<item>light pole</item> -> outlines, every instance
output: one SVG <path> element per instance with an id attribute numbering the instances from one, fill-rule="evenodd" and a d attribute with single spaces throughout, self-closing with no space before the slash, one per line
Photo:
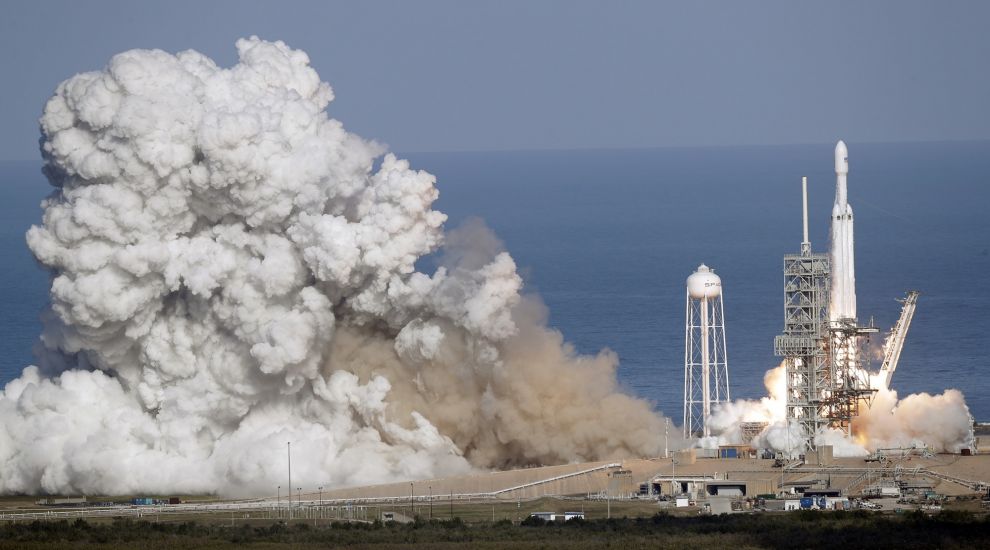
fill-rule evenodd
<path id="1" fill-rule="evenodd" d="M 786 409 L 787 415 L 785 416 L 786 436 L 786 442 L 785 449 L 786 457 L 784 462 L 781 466 L 781 482 L 780 491 L 783 496 L 785 481 L 785 472 L 786 466 L 791 457 L 790 433 L 790 429 L 789 409 Z"/>
<path id="2" fill-rule="evenodd" d="M 783 497 L 784 495 L 785 479 L 785 473 L 786 461 L 785 463 L 781 465 L 781 476 L 780 483 L 779 492 Z"/>
<path id="3" fill-rule="evenodd" d="M 669 454 L 668 435 L 669 437 L 669 425 L 670 421 L 669 418 L 665 418 L 665 443 L 664 458 L 667 458 Z"/>
<path id="4" fill-rule="evenodd" d="M 281 517 L 280 496 L 280 490 L 281 486 L 279 485 L 277 488 L 277 514 L 279 518 Z"/>
<path id="5" fill-rule="evenodd" d="M 288 474 L 288 498 L 289 518 L 291 521 L 291 488 L 292 484 L 291 479 L 291 442 L 287 442 Z"/>
<path id="6" fill-rule="evenodd" d="M 297 490 L 297 507 L 300 506 L 301 506 L 301 487 L 298 487 Z"/>
<path id="7" fill-rule="evenodd" d="M 790 423 L 789 421 L 789 417 L 785 418 L 786 424 L 785 423 L 786 431 L 786 440 L 785 451 L 787 460 L 789 460 L 791 456 L 790 437 L 790 432 L 789 427 Z"/>
<path id="8" fill-rule="evenodd" d="M 413 497 L 414 491 L 414 486 L 413 482 L 410 482 L 410 512 L 411 512 L 410 516 L 411 518 L 415 518 L 415 514 Z"/>
<path id="9" fill-rule="evenodd" d="M 430 484 L 429 489 L 429 518 L 432 522 L 433 516 L 433 502 L 432 491 L 432 487 Z"/>

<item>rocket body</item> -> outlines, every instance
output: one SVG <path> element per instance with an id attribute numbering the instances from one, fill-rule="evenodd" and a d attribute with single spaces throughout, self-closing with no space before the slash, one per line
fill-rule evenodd
<path id="1" fill-rule="evenodd" d="M 855 267 L 854 260 L 854 227 L 852 207 L 848 202 L 847 187 L 848 161 L 848 153 L 844 142 L 840 140 L 837 144 L 835 150 L 836 191 L 831 220 L 831 286 L 829 316 L 830 322 L 842 319 L 856 319 Z"/>

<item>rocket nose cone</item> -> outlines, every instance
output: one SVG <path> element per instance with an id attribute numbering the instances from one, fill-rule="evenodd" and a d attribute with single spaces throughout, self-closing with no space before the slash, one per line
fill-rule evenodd
<path id="1" fill-rule="evenodd" d="M 835 169 L 837 174 L 848 173 L 848 152 L 845 143 L 841 140 L 839 140 L 835 148 Z"/>

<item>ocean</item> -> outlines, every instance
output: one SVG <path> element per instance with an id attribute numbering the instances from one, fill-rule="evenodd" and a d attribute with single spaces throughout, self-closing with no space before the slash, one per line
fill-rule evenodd
<path id="1" fill-rule="evenodd" d="M 763 373 L 780 362 L 773 354 L 772 339 L 783 327 L 782 254 L 798 252 L 801 240 L 800 177 L 808 175 L 811 240 L 814 251 L 827 251 L 828 224 L 834 193 L 833 144 L 787 146 L 618 150 L 397 154 L 437 176 L 441 196 L 436 207 L 449 215 L 449 228 L 475 216 L 483 219 L 499 236 L 520 267 L 528 293 L 538 294 L 548 307 L 550 321 L 581 354 L 608 348 L 619 354 L 618 380 L 628 392 L 647 399 L 680 423 L 683 389 L 685 278 L 702 262 L 722 276 L 731 392 L 734 399 L 763 397 Z M 961 388 L 976 419 L 990 420 L 990 294 L 985 287 L 990 275 L 990 142 L 859 144 L 850 142 L 849 200 L 855 212 L 858 309 L 861 321 L 872 319 L 885 332 L 897 320 L 904 292 L 918 289 L 922 296 L 892 385 L 901 395 Z M 32 348 L 40 331 L 39 315 L 47 300 L 48 275 L 36 265 L 24 242 L 24 231 L 41 220 L 39 203 L 50 191 L 37 162 L 0 162 L 0 278 L 0 384 L 13 378 L 32 361 Z"/>

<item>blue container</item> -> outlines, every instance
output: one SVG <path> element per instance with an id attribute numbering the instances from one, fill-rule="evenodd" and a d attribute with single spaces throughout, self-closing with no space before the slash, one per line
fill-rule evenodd
<path id="1" fill-rule="evenodd" d="M 800 505 L 802 509 L 811 509 L 814 503 L 814 499 L 809 497 L 805 497 L 800 499 Z"/>
<path id="2" fill-rule="evenodd" d="M 720 450 L 720 458 L 738 458 L 737 449 L 733 448 L 726 448 Z"/>
<path id="3" fill-rule="evenodd" d="M 153 499 L 149 498 L 135 498 L 131 500 L 133 505 L 139 505 L 143 506 L 148 505 L 153 505 L 154 503 Z"/>

